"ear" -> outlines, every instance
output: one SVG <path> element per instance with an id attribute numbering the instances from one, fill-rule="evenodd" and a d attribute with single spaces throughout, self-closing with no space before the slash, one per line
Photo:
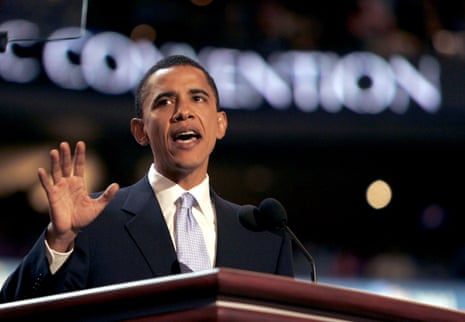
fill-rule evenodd
<path id="1" fill-rule="evenodd" d="M 228 124 L 227 116 L 225 112 L 223 111 L 219 111 L 221 112 L 217 112 L 217 121 L 218 125 L 217 130 L 217 139 L 221 139 L 225 136 Z"/>
<path id="2" fill-rule="evenodd" d="M 131 132 L 137 143 L 138 143 L 143 146 L 147 145 L 149 142 L 146 132 L 145 132 L 143 120 L 139 118 L 132 118 L 130 123 L 131 131 Z"/>

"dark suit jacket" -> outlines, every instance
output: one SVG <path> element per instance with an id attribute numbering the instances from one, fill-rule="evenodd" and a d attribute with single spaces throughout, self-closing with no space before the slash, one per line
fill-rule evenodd
<path id="1" fill-rule="evenodd" d="M 15 271 L 11 274 L 2 287 L 1 297 L 3 302 L 130 281 L 175 274 L 180 272 L 175 250 L 157 200 L 146 176 L 132 186 L 121 188 L 115 197 L 94 222 L 81 231 L 76 239 L 73 253 L 61 269 L 54 275 L 50 274 L 48 262 L 45 255 L 44 233 L 39 239 Z M 240 224 L 237 213 L 240 206 L 225 200 L 212 191 L 212 199 L 217 215 L 217 246 L 216 267 L 227 267 L 288 276 L 293 276 L 292 252 L 290 239 L 282 234 L 265 231 L 258 232 L 249 230 Z"/>

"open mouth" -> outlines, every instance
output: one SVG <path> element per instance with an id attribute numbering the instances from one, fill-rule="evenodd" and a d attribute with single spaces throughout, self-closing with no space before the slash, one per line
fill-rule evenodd
<path id="1" fill-rule="evenodd" d="M 179 132 L 174 135 L 174 140 L 177 141 L 183 141 L 183 142 L 192 140 L 193 139 L 198 139 L 202 136 L 196 132 L 192 130 L 186 130 L 188 131 L 183 131 Z"/>

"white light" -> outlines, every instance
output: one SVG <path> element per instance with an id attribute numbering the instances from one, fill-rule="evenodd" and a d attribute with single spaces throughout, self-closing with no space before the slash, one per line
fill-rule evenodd
<path id="1" fill-rule="evenodd" d="M 0 53 L 0 74 L 4 80 L 19 83 L 27 83 L 31 82 L 37 78 L 41 71 L 41 66 L 38 60 L 39 59 L 27 57 L 23 58 L 16 56 L 12 49 L 15 42 L 9 42 L 4 53 Z M 8 30 L 8 39 L 33 39 L 38 37 L 39 31 L 37 25 L 26 20 L 17 19 L 5 22 L 0 25 L 0 30 Z M 19 46 L 27 47 L 35 44 L 35 42 L 27 41 L 18 42 Z"/>
<path id="2" fill-rule="evenodd" d="M 199 52 L 199 57 L 216 82 L 220 98 L 220 103 L 223 108 L 234 109 L 238 109 L 241 107 L 237 96 L 239 84 L 237 82 L 236 66 L 236 61 L 239 51 L 234 49 L 220 48 L 212 48 L 208 47 Z M 259 105 L 255 106 L 249 103 L 246 106 L 258 107 Z"/>
<path id="3" fill-rule="evenodd" d="M 269 64 L 282 79 L 287 82 L 291 82 L 293 86 L 292 91 L 293 93 L 295 106 L 300 110 L 306 112 L 313 112 L 318 108 L 319 100 L 318 87 L 319 69 L 316 61 L 318 53 L 314 53 L 302 51 L 290 51 L 288 52 L 281 52 L 270 55 L 269 60 Z"/>
<path id="4" fill-rule="evenodd" d="M 336 113 L 341 111 L 343 107 L 342 102 L 338 98 L 335 92 L 335 86 L 333 86 L 335 79 L 335 75 L 334 70 L 339 58 L 337 55 L 329 53 L 325 54 L 321 54 L 319 57 L 320 79 L 320 100 L 322 109 L 328 112 L 332 113 Z"/>
<path id="5" fill-rule="evenodd" d="M 441 101 L 441 96 L 438 89 L 424 78 L 421 74 L 412 67 L 407 60 L 399 56 L 393 56 L 390 61 L 397 77 L 397 81 L 425 111 L 432 113 L 436 112 L 439 109 Z"/>
<path id="6" fill-rule="evenodd" d="M 369 52 L 354 52 L 342 57 L 333 52 L 299 51 L 277 52 L 270 55 L 267 62 L 257 52 L 223 48 L 208 47 L 200 50 L 199 58 L 190 44 L 170 42 L 163 44 L 159 51 L 151 42 L 137 42 L 115 32 L 104 32 L 90 37 L 88 33 L 76 42 L 67 42 L 78 54 L 82 46 L 80 66 L 73 66 L 66 54 L 66 47 L 60 49 L 58 44 L 50 43 L 44 47 L 43 64 L 50 79 L 59 86 L 71 89 L 82 89 L 88 86 L 99 92 L 116 95 L 123 94 L 134 89 L 145 71 L 164 55 L 183 54 L 202 62 L 216 79 L 222 107 L 230 109 L 259 109 L 265 99 L 273 109 L 284 110 L 293 107 L 306 113 L 315 112 L 319 108 L 330 113 L 337 113 L 346 108 L 358 114 L 379 114 L 388 108 L 397 113 L 406 113 L 411 97 L 425 111 L 431 113 L 439 110 L 441 102 L 440 81 L 440 67 L 438 61 L 432 57 L 421 57 L 418 70 L 402 57 L 394 57 L 388 62 L 379 56 Z M 40 62 L 35 58 L 21 58 L 16 56 L 9 45 L 5 54 L 0 54 L 0 74 L 5 80 L 24 83 L 33 81 L 40 74 Z M 31 23 L 24 21 L 14 28 L 17 32 L 33 28 Z M 364 88 L 358 81 L 364 77 L 369 81 Z"/>
<path id="7" fill-rule="evenodd" d="M 67 89 L 82 90 L 87 88 L 88 84 L 83 75 L 80 63 L 73 62 L 70 58 L 70 53 L 79 57 L 85 44 L 90 38 L 92 34 L 87 31 L 79 38 L 71 39 L 50 41 L 45 43 L 43 55 L 43 62 L 44 68 L 50 80 L 59 86 Z M 82 28 L 74 27 L 68 27 L 57 30 L 48 37 L 53 38 L 65 38 L 71 35 L 79 33 Z"/>
<path id="8" fill-rule="evenodd" d="M 177 54 L 181 54 L 189 57 L 195 60 L 197 56 L 195 51 L 193 47 L 190 45 L 186 43 L 168 42 L 166 43 L 165 43 L 160 47 L 160 51 L 166 56 Z"/>
<path id="9" fill-rule="evenodd" d="M 123 94 L 134 88 L 141 77 L 143 69 L 142 57 L 139 50 L 130 39 L 121 34 L 113 32 L 103 32 L 90 38 L 83 49 L 81 62 L 84 77 L 90 86 L 96 90 L 108 94 Z M 110 66 L 107 62 L 112 59 L 116 66 Z"/>
<path id="10" fill-rule="evenodd" d="M 361 52 L 349 54 L 342 58 L 334 70 L 334 80 L 335 92 L 337 96 L 344 105 L 355 112 L 360 113 L 376 114 L 381 112 L 387 108 L 393 101 L 396 91 L 396 86 L 394 74 L 388 63 L 378 56 L 371 53 Z M 370 83 L 366 88 L 361 88 L 359 82 L 362 77 L 369 79 Z"/>
<path id="11" fill-rule="evenodd" d="M 291 106 L 292 99 L 292 95 L 289 87 L 269 65 L 255 52 L 248 51 L 240 54 L 237 67 L 243 77 L 267 100 L 270 105 L 277 109 L 285 109 Z"/>

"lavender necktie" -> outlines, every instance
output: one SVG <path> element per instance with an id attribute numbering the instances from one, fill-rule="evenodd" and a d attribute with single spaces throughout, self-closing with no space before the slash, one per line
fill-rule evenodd
<path id="1" fill-rule="evenodd" d="M 178 200 L 178 207 L 175 218 L 176 222 L 176 235 L 177 255 L 181 270 L 181 272 L 186 272 L 197 271 L 210 268 L 210 262 L 202 232 L 200 227 L 193 216 L 192 210 L 192 206 L 196 199 L 190 193 L 186 192 Z"/>

